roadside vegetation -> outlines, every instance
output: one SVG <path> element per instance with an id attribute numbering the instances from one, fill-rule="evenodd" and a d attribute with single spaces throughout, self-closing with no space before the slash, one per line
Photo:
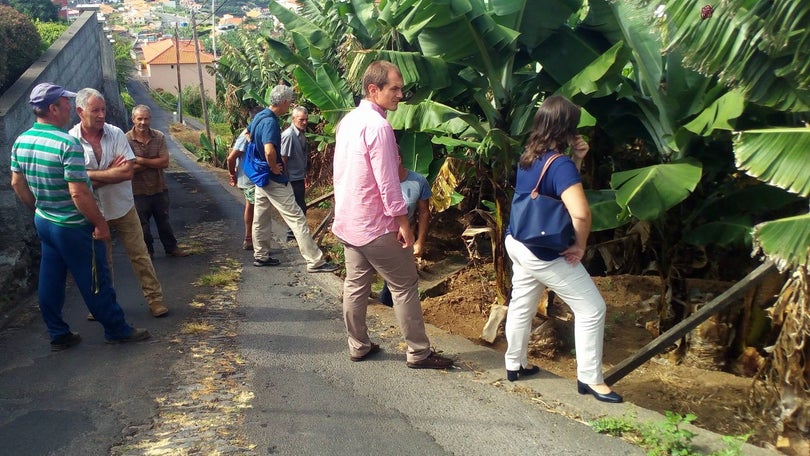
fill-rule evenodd
<path id="1" fill-rule="evenodd" d="M 652 4 L 643 1 L 555 0 L 541 11 L 522 1 L 409 1 L 379 3 L 310 0 L 296 13 L 271 0 L 268 9 L 284 26 L 283 30 L 232 31 L 235 40 L 223 43 L 217 73 L 219 101 L 229 114 L 232 132 L 244 126 L 247 105 L 266 104 L 266 93 L 277 81 L 288 81 L 299 92 L 299 101 L 312 111 L 310 137 L 317 150 L 314 162 L 330 164 L 335 128 L 342 115 L 356 105 L 360 76 L 368 63 L 380 58 L 395 62 L 403 72 L 408 100 L 387 117 L 396 129 L 404 165 L 427 176 L 435 189 L 431 207 L 437 212 L 452 206 L 462 211 L 466 225 L 491 229 L 497 299 L 481 306 L 508 303 L 510 273 L 502 241 L 509 211 L 515 165 L 535 109 L 546 95 L 559 94 L 569 97 L 585 110 L 580 127 L 592 146 L 582 173 L 594 216 L 589 266 L 594 274 L 656 273 L 662 284 L 654 330 L 661 334 L 694 312 L 686 282 L 689 277 L 738 281 L 767 257 L 782 270 L 780 304 L 769 300 L 767 313 L 750 307 L 726 317 L 734 331 L 703 331 L 718 336 L 709 343 L 724 350 L 716 360 L 734 359 L 749 349 L 762 359 L 750 406 L 773 419 L 773 431 L 799 439 L 810 422 L 810 381 L 804 349 L 810 337 L 807 271 L 810 222 L 808 214 L 810 131 L 801 124 L 810 119 L 809 30 L 794 18 L 810 16 L 810 4 L 798 1 L 759 2 L 731 1 L 711 8 L 686 0 L 670 0 Z M 684 356 L 700 356 L 701 346 L 686 342 L 678 345 Z"/>
<path id="2" fill-rule="evenodd" d="M 626 416 L 620 417 L 606 417 L 590 422 L 589 425 L 597 432 L 621 438 L 640 446 L 648 451 L 648 456 L 737 456 L 742 454 L 742 447 L 751 435 L 733 436 L 723 436 L 722 440 L 726 444 L 725 448 L 706 453 L 694 448 L 693 439 L 698 435 L 684 427 L 698 418 L 694 414 L 681 415 L 671 412 L 666 412 L 666 418 L 663 422 L 651 423 L 640 423 L 633 417 Z"/>

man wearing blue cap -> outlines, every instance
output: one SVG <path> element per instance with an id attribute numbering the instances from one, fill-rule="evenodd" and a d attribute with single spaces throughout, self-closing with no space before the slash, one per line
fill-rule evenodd
<path id="1" fill-rule="evenodd" d="M 29 99 L 37 120 L 33 127 L 20 135 L 12 146 L 11 157 L 12 187 L 20 200 L 35 212 L 34 223 L 41 242 L 42 252 L 38 290 L 39 306 L 50 337 L 52 351 L 63 350 L 81 342 L 79 334 L 71 332 L 61 313 L 65 299 L 66 274 L 69 270 L 89 309 L 103 325 L 105 338 L 108 344 L 146 340 L 151 336 L 147 330 L 134 328 L 127 323 L 111 283 L 105 249 L 105 240 L 110 239 L 109 227 L 95 201 L 84 162 L 84 154 L 77 140 L 65 131 L 71 119 L 72 107 L 69 99 L 77 95 L 51 83 L 41 83 L 34 88 Z"/>

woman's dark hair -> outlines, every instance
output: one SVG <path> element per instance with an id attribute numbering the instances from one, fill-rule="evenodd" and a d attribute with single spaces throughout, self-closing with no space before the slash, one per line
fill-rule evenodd
<path id="1" fill-rule="evenodd" d="M 579 107 L 575 105 L 565 97 L 556 95 L 546 98 L 537 111 L 534 117 L 532 129 L 519 162 L 519 166 L 524 169 L 529 169 L 534 161 L 542 156 L 552 148 L 560 152 L 566 151 L 577 134 L 576 129 L 580 119 L 581 112 Z"/>

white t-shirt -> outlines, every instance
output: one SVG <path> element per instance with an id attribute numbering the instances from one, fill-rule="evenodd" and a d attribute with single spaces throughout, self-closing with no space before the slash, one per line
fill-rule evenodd
<path id="1" fill-rule="evenodd" d="M 84 150 L 86 170 L 103 170 L 108 169 L 115 158 L 121 154 L 128 161 L 135 160 L 135 156 L 123 131 L 118 127 L 105 123 L 101 140 L 102 153 L 100 162 L 97 161 L 91 145 L 81 136 L 81 123 L 74 126 L 69 132 L 73 136 L 78 138 Z M 94 190 L 100 208 L 106 220 L 114 220 L 126 215 L 134 205 L 131 180 L 105 185 Z"/>

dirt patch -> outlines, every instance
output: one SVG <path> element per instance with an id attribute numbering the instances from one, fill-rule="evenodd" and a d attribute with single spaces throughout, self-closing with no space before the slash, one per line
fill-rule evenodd
<path id="1" fill-rule="evenodd" d="M 642 407 L 660 412 L 671 411 L 682 414 L 692 413 L 699 417 L 694 424 L 723 435 L 739 435 L 756 432 L 749 441 L 754 444 L 766 442 L 770 433 L 765 423 L 747 413 L 746 407 L 753 380 L 724 372 L 701 369 L 679 364 L 672 354 L 663 354 L 646 363 L 616 384 L 615 389 L 629 401 Z M 654 318 L 653 297 L 661 292 L 659 279 L 655 277 L 623 275 L 593 278 L 607 303 L 604 355 L 605 371 L 635 353 L 654 338 L 644 326 Z M 490 264 L 473 265 L 449 278 L 445 292 L 439 296 L 424 298 L 423 305 L 426 321 L 451 333 L 463 336 L 480 344 L 504 351 L 506 346 L 502 327 L 493 345 L 479 339 L 488 317 L 490 305 L 495 301 L 493 268 Z M 573 323 L 568 309 L 557 301 L 550 309 L 552 329 L 530 343 L 530 361 L 548 371 L 572 381 L 576 379 L 576 364 L 573 352 Z M 708 295 L 718 294 L 728 288 L 727 283 L 702 281 L 691 283 L 692 288 Z M 534 320 L 533 329 L 541 325 L 547 320 L 539 317 Z"/>
<path id="2" fill-rule="evenodd" d="M 690 412 L 698 417 L 694 424 L 722 435 L 739 435 L 754 432 L 748 442 L 760 445 L 773 439 L 773 430 L 766 422 L 748 412 L 747 405 L 754 379 L 725 372 L 687 366 L 671 351 L 652 359 L 614 385 L 626 400 L 642 407 L 662 413 L 670 411 L 684 415 Z M 502 324 L 495 342 L 489 344 L 480 339 L 491 305 L 496 302 L 494 270 L 489 259 L 488 239 L 480 239 L 471 248 L 480 258 L 461 270 L 446 268 L 447 257 L 467 257 L 469 253 L 459 235 L 462 230 L 457 214 L 447 211 L 432 220 L 425 255 L 419 262 L 423 310 L 426 322 L 482 345 L 505 351 L 506 345 Z M 655 297 L 661 293 L 660 279 L 654 276 L 619 275 L 593 278 L 607 304 L 604 353 L 605 372 L 654 339 L 647 324 L 655 319 Z M 555 300 L 548 308 L 550 318 L 539 336 L 534 336 L 530 345 L 530 361 L 545 370 L 573 381 L 577 378 L 573 336 L 573 315 L 561 301 Z M 688 280 L 691 294 L 709 300 L 727 289 L 731 284 L 723 282 Z M 307 215 L 313 229 L 328 212 L 328 207 L 310 209 Z M 440 275 L 444 272 L 450 274 L 426 291 L 425 276 Z M 332 251 L 334 238 L 329 233 L 324 239 L 325 250 Z M 537 316 L 532 327 L 537 328 L 548 320 Z"/>

